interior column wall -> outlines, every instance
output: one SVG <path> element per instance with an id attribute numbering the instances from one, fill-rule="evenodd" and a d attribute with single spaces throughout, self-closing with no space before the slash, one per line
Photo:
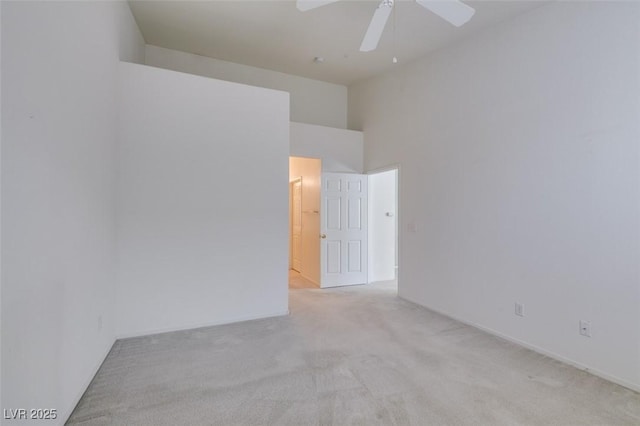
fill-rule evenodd
<path id="1" fill-rule="evenodd" d="M 119 337 L 190 328 L 284 314 L 288 312 L 287 283 L 288 250 L 287 177 L 289 142 L 289 97 L 287 93 L 122 62 L 120 69 L 121 84 L 120 88 L 118 216 L 118 278 L 116 303 L 117 333 Z"/>

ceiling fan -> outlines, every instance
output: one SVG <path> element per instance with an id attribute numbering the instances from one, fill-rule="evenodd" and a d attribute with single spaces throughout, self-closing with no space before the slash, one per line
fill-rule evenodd
<path id="1" fill-rule="evenodd" d="M 472 8 L 458 0 L 416 0 L 417 3 L 457 27 L 462 25 L 469 21 L 476 11 Z M 375 11 L 360 47 L 360 51 L 365 52 L 375 50 L 381 37 L 387 21 L 393 9 L 394 4 L 394 0 L 382 0 Z M 301 11 L 306 11 L 335 2 L 340 0 L 297 0 L 297 8 Z"/>

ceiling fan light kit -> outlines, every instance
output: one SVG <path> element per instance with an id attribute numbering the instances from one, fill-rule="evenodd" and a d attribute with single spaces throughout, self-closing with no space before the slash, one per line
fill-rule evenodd
<path id="1" fill-rule="evenodd" d="M 458 0 L 415 0 L 418 4 L 455 26 L 460 27 L 469 21 L 475 13 L 475 9 Z M 375 11 L 364 37 L 359 51 L 366 52 L 372 51 L 376 49 L 394 5 L 394 0 L 382 0 Z M 297 0 L 297 8 L 301 11 L 306 11 L 335 2 L 340 0 Z M 398 61 L 394 56 L 393 64 Z"/>

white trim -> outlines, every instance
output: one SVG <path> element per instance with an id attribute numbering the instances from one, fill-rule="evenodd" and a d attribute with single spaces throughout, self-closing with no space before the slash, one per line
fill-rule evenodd
<path id="1" fill-rule="evenodd" d="M 401 190 L 401 163 L 392 163 L 392 164 L 369 170 L 365 172 L 366 175 L 370 175 L 374 174 L 383 173 L 394 170 L 396 171 L 396 228 L 397 226 L 396 233 L 397 240 L 396 247 L 396 255 L 397 263 L 395 266 L 395 280 L 396 280 L 398 295 L 400 290 L 400 265 L 402 257 L 401 256 L 401 252 L 403 229 L 404 224 L 401 213 L 402 209 L 401 204 L 402 199 Z M 371 284 L 369 280 L 366 283 Z"/>
<path id="2" fill-rule="evenodd" d="M 398 296 L 404 300 L 456 321 L 475 328 L 479 330 L 498 337 L 551 358 L 608 381 L 632 390 L 636 392 L 640 392 L 640 384 L 636 384 L 597 369 L 594 369 L 586 365 L 571 359 L 510 336 L 490 328 L 478 324 L 473 322 L 464 320 L 457 317 L 421 304 L 401 296 Z"/>
<path id="3" fill-rule="evenodd" d="M 69 419 L 71 415 L 75 409 L 80 400 L 84 395 L 97 373 L 109 354 L 115 343 L 117 339 L 113 339 L 110 345 L 107 346 L 106 350 L 101 358 L 99 358 L 99 362 L 96 364 L 92 370 L 92 372 L 86 380 L 80 391 L 73 400 L 72 404 L 62 412 L 60 412 L 58 419 L 62 422 L 58 425 L 64 425 Z"/>
<path id="4" fill-rule="evenodd" d="M 400 163 L 395 163 L 388 165 L 384 166 L 374 169 L 368 170 L 365 174 L 369 175 L 371 174 L 375 174 L 382 173 L 390 171 L 395 170 L 399 172 L 400 168 Z"/>
<path id="5" fill-rule="evenodd" d="M 194 329 L 241 322 L 289 315 L 290 311 L 288 309 L 285 311 L 280 311 L 273 313 L 235 317 L 223 319 L 216 321 L 181 326 L 147 330 L 118 334 L 116 337 L 117 340 L 165 333 L 177 331 L 189 330 Z"/>
<path id="6" fill-rule="evenodd" d="M 298 176 L 290 180 L 288 189 L 289 193 L 289 251 L 289 270 L 294 270 L 300 272 L 294 268 L 293 253 L 293 187 L 296 182 L 300 182 L 301 211 L 300 212 L 302 221 L 302 213 L 303 183 L 302 176 Z M 302 264 L 302 258 L 300 262 Z M 302 228 L 302 222 L 301 225 Z"/>

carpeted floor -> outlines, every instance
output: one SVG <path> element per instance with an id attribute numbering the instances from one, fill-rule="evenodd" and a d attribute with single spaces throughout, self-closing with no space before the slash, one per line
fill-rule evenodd
<path id="1" fill-rule="evenodd" d="M 105 425 L 429 425 L 640 425 L 640 395 L 629 390 L 449 319 L 397 298 L 394 285 L 383 284 L 322 290 L 308 289 L 291 291 L 290 316 L 233 324 L 118 341 L 71 417 L 70 424 Z"/>

